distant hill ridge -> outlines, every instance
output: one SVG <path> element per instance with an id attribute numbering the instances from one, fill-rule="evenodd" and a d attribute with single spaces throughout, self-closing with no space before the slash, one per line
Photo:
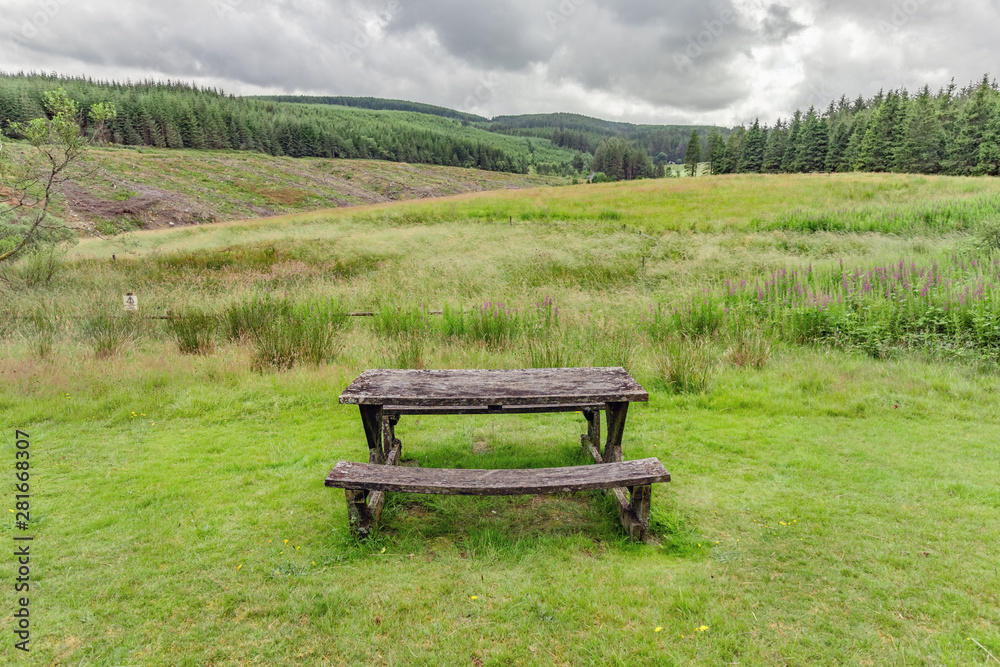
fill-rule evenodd
<path id="1" fill-rule="evenodd" d="M 261 96 L 256 99 L 290 103 L 335 105 L 374 110 L 408 111 L 456 119 L 501 134 L 547 139 L 557 146 L 593 154 L 601 138 L 615 136 L 642 144 L 651 158 L 662 153 L 661 161 L 682 162 L 690 133 L 695 130 L 705 135 L 715 128 L 724 138 L 731 132 L 728 128 L 700 125 L 657 125 L 610 121 L 578 114 L 564 112 L 497 116 L 490 119 L 444 107 L 409 101 L 371 97 L 327 96 Z"/>

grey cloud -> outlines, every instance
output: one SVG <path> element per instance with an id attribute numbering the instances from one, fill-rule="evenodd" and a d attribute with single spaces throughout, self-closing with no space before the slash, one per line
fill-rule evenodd
<path id="1" fill-rule="evenodd" d="M 218 81 L 231 90 L 370 95 L 407 98 L 460 108 L 473 103 L 494 114 L 564 109 L 611 117 L 624 108 L 644 108 L 642 120 L 735 119 L 753 104 L 752 116 L 786 114 L 797 106 L 825 106 L 829 99 L 904 85 L 913 89 L 927 81 L 936 87 L 953 74 L 961 84 L 979 77 L 985 71 L 1000 72 L 994 32 L 1000 20 L 997 3 L 954 3 L 925 0 L 767 0 L 761 11 L 738 14 L 732 0 L 707 3 L 694 0 L 492 0 L 486 3 L 455 0 L 193 0 L 113 2 L 106 0 L 69 0 L 28 40 L 21 28 L 40 9 L 34 0 L 5 0 L 0 19 L 0 66 L 10 69 L 49 69 L 71 65 L 73 73 L 147 72 L 152 76 Z M 753 83 L 760 67 L 786 67 L 790 78 L 777 96 L 762 96 Z M 754 54 L 771 47 L 780 53 L 786 46 L 795 62 L 754 64 Z"/>
<path id="2" fill-rule="evenodd" d="M 767 16 L 763 23 L 762 35 L 770 42 L 781 42 L 785 40 L 790 36 L 799 32 L 806 27 L 792 18 L 790 8 L 778 5 L 772 5 L 768 7 Z"/>

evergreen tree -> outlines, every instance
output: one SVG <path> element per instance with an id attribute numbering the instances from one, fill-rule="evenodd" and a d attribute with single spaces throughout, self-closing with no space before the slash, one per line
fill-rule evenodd
<path id="1" fill-rule="evenodd" d="M 721 168 L 720 173 L 736 173 L 738 169 L 740 158 L 742 157 L 747 134 L 746 128 L 741 125 L 736 128 L 732 131 L 727 139 L 726 144 L 725 157 L 721 164 Z"/>
<path id="2" fill-rule="evenodd" d="M 698 166 L 701 161 L 701 140 L 698 131 L 693 130 L 687 145 L 684 162 L 686 170 L 690 176 L 696 176 L 698 172 Z"/>
<path id="3" fill-rule="evenodd" d="M 800 111 L 796 110 L 788 129 L 785 151 L 782 157 L 781 171 L 785 173 L 792 173 L 795 169 L 797 162 L 797 156 L 799 148 L 802 125 L 802 115 Z"/>
<path id="4" fill-rule="evenodd" d="M 867 133 L 867 129 L 869 120 L 869 116 L 867 112 L 863 112 L 855 116 L 851 124 L 851 131 L 847 146 L 845 150 L 841 165 L 843 171 L 854 171 L 859 163 L 861 152 L 861 146 Z"/>
<path id="5" fill-rule="evenodd" d="M 628 180 L 643 177 L 652 177 L 654 173 L 653 163 L 642 146 L 628 142 L 620 137 L 610 137 L 602 140 L 595 151 L 592 168 L 596 172 L 602 172 L 609 178 L 613 180 Z"/>
<path id="6" fill-rule="evenodd" d="M 737 170 L 742 173 L 760 173 L 763 164 L 766 145 L 766 132 L 760 127 L 759 119 L 755 119 L 755 121 L 751 128 L 747 132 Z"/>
<path id="7" fill-rule="evenodd" d="M 793 166 L 794 171 L 802 173 L 820 171 L 825 170 L 829 141 L 828 126 L 826 120 L 819 117 L 814 108 L 810 107 L 802 124 L 798 148 Z"/>
<path id="8" fill-rule="evenodd" d="M 925 86 L 908 106 L 901 145 L 894 158 L 893 170 L 898 172 L 917 173 L 936 173 L 940 171 L 944 148 L 944 136 L 936 106 L 928 86 Z"/>
<path id="9" fill-rule="evenodd" d="M 980 148 L 984 141 L 996 104 L 997 91 L 990 85 L 989 77 L 985 76 L 962 111 L 959 124 L 960 129 L 954 142 L 950 157 L 951 172 L 964 175 L 977 173 L 980 160 Z"/>
<path id="10" fill-rule="evenodd" d="M 849 120 L 845 118 L 843 113 L 840 113 L 841 119 L 834 127 L 830 137 L 828 150 L 824 169 L 828 172 L 844 172 L 850 170 L 850 164 L 845 160 L 845 156 L 851 136 L 851 132 L 853 123 Z"/>
<path id="11" fill-rule="evenodd" d="M 714 174 L 719 173 L 720 164 L 723 164 L 726 158 L 725 152 L 726 148 L 725 144 L 725 140 L 717 128 L 712 128 L 708 137 L 705 157 L 709 165 L 709 173 Z"/>
<path id="12" fill-rule="evenodd" d="M 780 173 L 783 159 L 786 149 L 788 138 L 788 128 L 786 123 L 779 118 L 775 125 L 768 133 L 763 162 L 762 166 L 762 170 L 767 173 Z"/>
<path id="13" fill-rule="evenodd" d="M 976 174 L 996 176 L 1000 174 L 1000 102 L 995 95 L 992 118 L 987 122 L 979 152 L 979 162 L 976 169 Z"/>
<path id="14" fill-rule="evenodd" d="M 879 105 L 875 107 L 868 125 L 865 136 L 861 144 L 857 167 L 860 171 L 884 172 L 890 170 L 893 165 L 895 155 L 899 148 L 903 132 L 903 120 L 905 116 L 904 96 L 891 90 Z"/>

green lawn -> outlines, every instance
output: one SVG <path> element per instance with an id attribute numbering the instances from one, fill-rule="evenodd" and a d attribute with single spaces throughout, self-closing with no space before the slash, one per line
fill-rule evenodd
<path id="1" fill-rule="evenodd" d="M 760 664 L 981 665 L 1000 655 L 1000 574 L 998 567 L 1000 488 L 1000 375 L 991 349 L 914 348 L 879 356 L 834 340 L 798 346 L 761 327 L 760 368 L 739 361 L 743 334 L 729 321 L 713 334 L 658 339 L 641 319 L 652 304 L 680 302 L 735 275 L 751 279 L 788 267 L 911 260 L 925 263 L 973 248 L 977 225 L 991 225 L 988 210 L 967 229 L 850 233 L 763 228 L 795 206 L 834 213 L 874 187 L 871 207 L 949 206 L 996 192 L 995 180 L 847 177 L 712 178 L 549 189 L 158 233 L 77 246 L 50 284 L 33 283 L 22 265 L 0 307 L 1 455 L 14 462 L 14 429 L 30 432 L 32 453 L 32 652 L 14 650 L 12 592 L 0 616 L 0 655 L 12 664 L 121 665 L 328 664 L 341 665 Z M 630 409 L 624 444 L 625 458 L 659 457 L 674 479 L 653 489 L 651 541 L 632 545 L 621 534 L 611 505 L 599 493 L 492 498 L 391 495 L 378 536 L 360 544 L 349 536 L 343 491 L 322 487 L 335 462 L 367 457 L 358 411 L 335 398 L 359 371 L 380 366 L 519 368 L 549 358 L 580 365 L 623 363 L 650 392 L 651 401 Z M 137 291 L 145 315 L 197 305 L 213 314 L 268 292 L 294 300 L 336 298 L 345 308 L 378 310 L 379 318 L 354 318 L 339 330 L 333 360 L 283 371 L 252 371 L 252 344 L 217 339 L 207 355 L 181 355 L 161 320 L 143 320 L 111 357 L 95 355 L 94 313 L 115 311 L 126 288 Z M 537 467 L 583 464 L 581 414 L 404 418 L 398 428 L 405 457 L 428 467 Z M 388 334 L 394 321 L 419 306 L 469 308 L 492 298 L 520 308 L 523 329 L 498 344 L 444 333 L 433 314 L 409 337 Z M 702 391 L 679 391 L 669 382 L 673 345 L 706 358 Z M 535 303 L 549 295 L 561 310 L 553 329 L 533 331 Z M 659 217 L 600 218 L 610 206 Z M 515 212 L 547 208 L 567 214 L 534 220 Z M 7 545 L 16 531 L 12 513 L 0 532 Z M 514 225 L 481 212 L 503 210 L 514 216 Z"/>

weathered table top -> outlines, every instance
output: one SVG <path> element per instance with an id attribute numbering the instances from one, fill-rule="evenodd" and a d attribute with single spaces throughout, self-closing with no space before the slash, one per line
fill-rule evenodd
<path id="1" fill-rule="evenodd" d="M 622 368 L 560 368 L 552 369 L 478 370 L 367 370 L 357 377 L 339 397 L 341 404 L 412 406 L 465 406 L 582 404 L 648 401 L 648 393 Z"/>

